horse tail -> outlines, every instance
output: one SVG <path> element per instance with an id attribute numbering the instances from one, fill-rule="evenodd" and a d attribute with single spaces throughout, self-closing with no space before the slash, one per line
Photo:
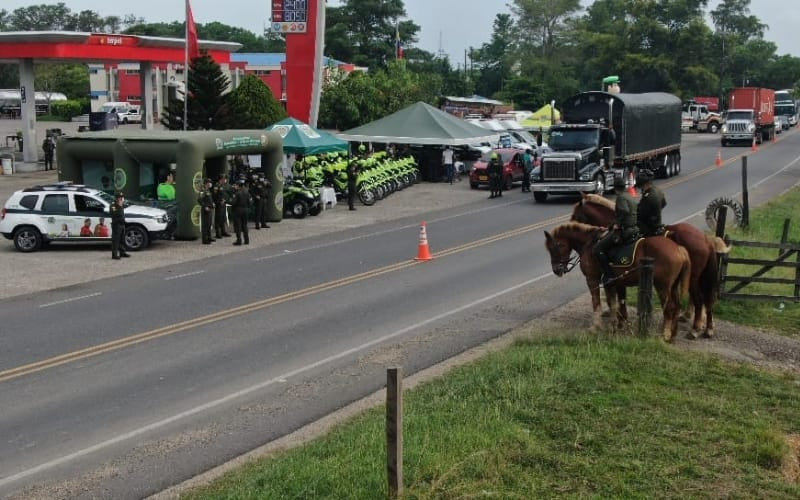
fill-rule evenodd
<path id="1" fill-rule="evenodd" d="M 727 245 L 722 238 L 716 236 L 710 237 L 709 235 L 709 240 L 710 240 L 714 248 L 717 253 L 724 253 L 726 254 L 730 252 L 732 248 L 732 245 Z"/>
<path id="2" fill-rule="evenodd" d="M 681 300 L 688 295 L 691 281 L 691 261 L 688 252 L 685 247 L 679 246 L 680 253 L 679 254 L 682 259 L 682 264 L 679 277 L 680 295 L 679 299 Z"/>

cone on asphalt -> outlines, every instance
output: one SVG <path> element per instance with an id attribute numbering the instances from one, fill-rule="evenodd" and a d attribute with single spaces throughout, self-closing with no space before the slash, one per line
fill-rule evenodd
<path id="1" fill-rule="evenodd" d="M 720 167 L 724 164 L 723 163 L 720 150 L 719 149 L 716 156 L 715 163 L 716 167 Z"/>
<path id="2" fill-rule="evenodd" d="M 628 185 L 628 192 L 630 196 L 634 198 L 638 197 L 638 193 L 635 186 L 635 179 L 632 171 L 629 172 Z"/>
<path id="3" fill-rule="evenodd" d="M 751 151 L 756 152 L 758 151 L 758 145 L 755 136 L 754 136 L 751 148 Z"/>
<path id="4" fill-rule="evenodd" d="M 418 254 L 415 260 L 425 261 L 433 259 L 430 250 L 427 238 L 426 227 L 426 222 L 424 221 L 420 225 L 419 241 Z"/>

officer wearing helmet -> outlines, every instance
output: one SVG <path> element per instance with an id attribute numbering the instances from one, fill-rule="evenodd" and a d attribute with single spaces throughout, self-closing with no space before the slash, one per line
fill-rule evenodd
<path id="1" fill-rule="evenodd" d="M 255 207 L 255 229 L 266 228 L 270 227 L 267 222 L 266 198 L 271 184 L 266 178 L 256 173 L 253 177 L 250 191 Z"/>
<path id="2" fill-rule="evenodd" d="M 126 252 L 122 241 L 125 230 L 124 201 L 124 194 L 118 191 L 115 196 L 115 200 L 109 208 L 111 220 L 112 247 L 112 260 L 118 260 L 122 257 L 130 257 L 130 255 Z"/>
<path id="3" fill-rule="evenodd" d="M 636 185 L 642 192 L 640 201 L 638 202 L 637 221 L 638 228 L 642 235 L 646 237 L 651 236 L 662 236 L 665 232 L 665 227 L 662 223 L 662 218 L 661 214 L 662 210 L 666 205 L 666 201 L 663 192 L 653 185 L 652 181 L 654 176 L 652 171 L 648 169 L 643 169 L 638 172 L 636 179 Z"/>
<path id="4" fill-rule="evenodd" d="M 503 166 L 498 152 L 492 152 L 487 168 L 487 172 L 489 180 L 490 194 L 490 199 L 502 196 L 502 189 L 501 182 Z"/>
<path id="5" fill-rule="evenodd" d="M 211 237 L 213 217 L 214 219 L 214 210 L 215 206 L 212 193 L 212 189 L 213 183 L 212 179 L 208 178 L 204 181 L 204 186 L 199 195 L 197 201 L 200 208 L 200 219 L 202 242 L 204 244 L 209 244 L 216 240 Z"/>
<path id="6" fill-rule="evenodd" d="M 640 237 L 637 225 L 637 203 L 627 191 L 624 177 L 616 176 L 613 183 L 616 196 L 615 209 L 615 220 L 607 234 L 596 243 L 593 249 L 593 254 L 600 264 L 603 275 L 602 281 L 604 286 L 608 287 L 613 280 L 615 275 L 611 267 L 607 252 L 615 246 L 632 242 Z"/>

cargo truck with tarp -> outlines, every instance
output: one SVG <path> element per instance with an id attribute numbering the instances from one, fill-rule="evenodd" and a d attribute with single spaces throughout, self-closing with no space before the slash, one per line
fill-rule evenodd
<path id="1" fill-rule="evenodd" d="M 680 161 L 682 102 L 678 97 L 667 93 L 647 93 L 637 94 L 591 91 L 578 94 L 566 100 L 561 107 L 563 122 L 550 129 L 549 146 L 552 151 L 544 154 L 539 165 L 533 170 L 531 187 L 536 202 L 544 202 L 550 194 L 571 194 L 582 192 L 602 194 L 612 189 L 614 176 L 622 176 L 628 181 L 640 168 L 649 168 L 662 177 L 669 177 L 680 173 Z"/>

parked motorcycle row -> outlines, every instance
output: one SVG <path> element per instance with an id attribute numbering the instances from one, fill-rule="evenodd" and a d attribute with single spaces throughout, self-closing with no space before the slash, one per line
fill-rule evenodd
<path id="1" fill-rule="evenodd" d="M 384 150 L 362 159 L 358 159 L 359 171 L 356 182 L 357 196 L 363 204 L 369 206 L 393 193 L 420 181 L 420 175 L 416 162 L 412 156 L 393 159 Z M 337 199 L 346 199 L 348 195 L 347 165 L 350 160 L 346 153 L 330 153 L 320 156 L 307 156 L 294 164 L 293 170 L 294 182 L 302 184 L 311 190 L 317 190 L 321 187 L 330 187 L 335 190 Z M 285 200 L 284 206 L 288 206 Z"/>

